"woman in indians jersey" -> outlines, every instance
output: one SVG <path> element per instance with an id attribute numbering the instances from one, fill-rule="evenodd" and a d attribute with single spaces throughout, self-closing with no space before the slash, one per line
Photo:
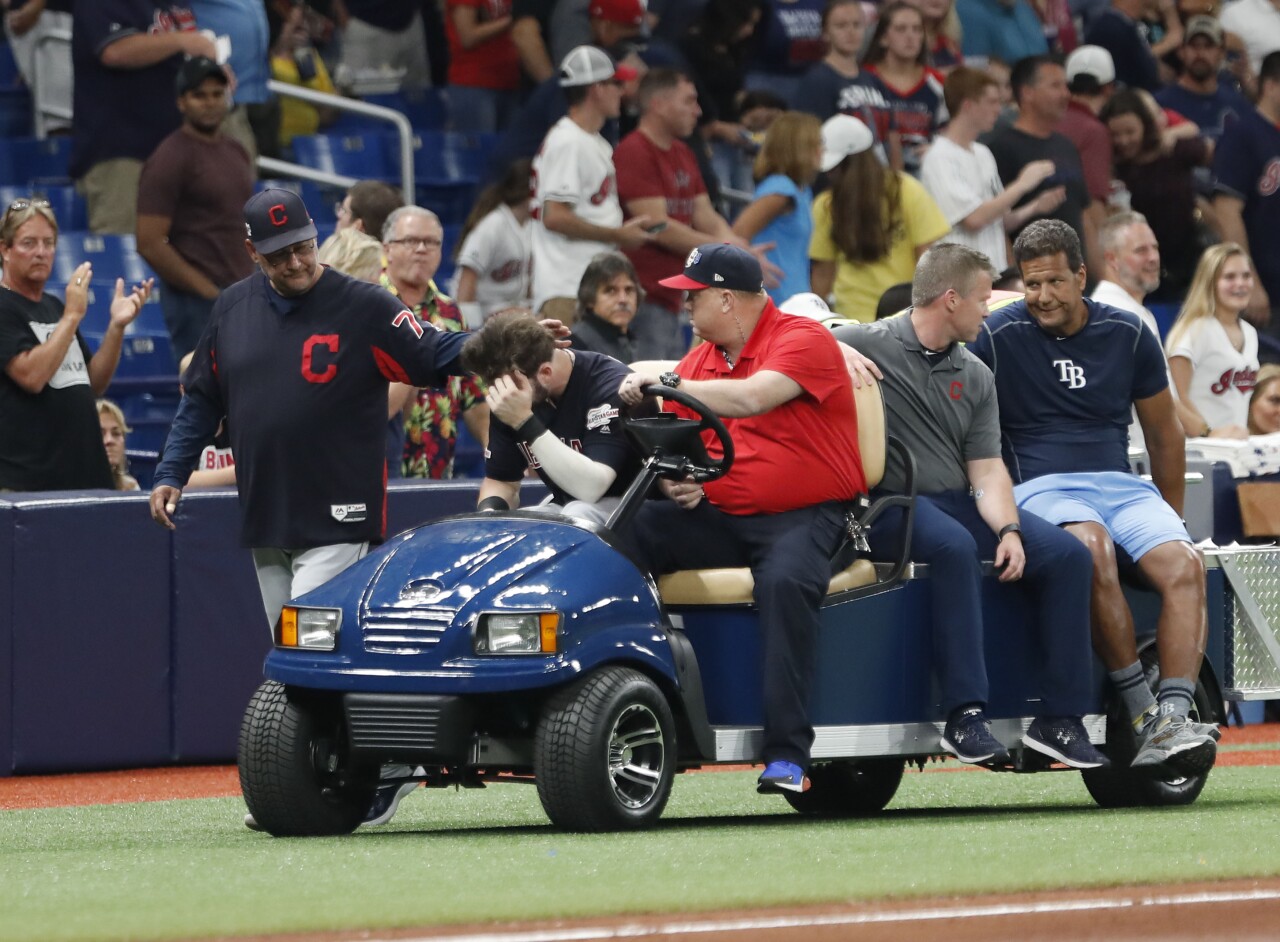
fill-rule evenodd
<path id="1" fill-rule="evenodd" d="M 1170 371 L 1178 391 L 1178 414 L 1188 437 L 1247 438 L 1249 403 L 1259 368 L 1257 330 L 1241 317 L 1254 287 L 1253 266 L 1247 253 L 1236 243 L 1222 243 L 1206 249 L 1198 265 L 1183 308 L 1170 331 L 1166 345 Z"/>
<path id="2" fill-rule="evenodd" d="M 901 0 L 896 0 L 883 8 L 863 61 L 863 68 L 875 78 L 886 99 L 887 108 L 877 113 L 877 137 L 886 142 L 891 166 L 917 175 L 923 152 L 947 117 L 943 96 L 943 76 L 927 65 L 924 18 L 919 9 Z"/>

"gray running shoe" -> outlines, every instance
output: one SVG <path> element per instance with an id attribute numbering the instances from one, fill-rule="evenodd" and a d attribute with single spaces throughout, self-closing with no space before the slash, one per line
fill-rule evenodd
<path id="1" fill-rule="evenodd" d="M 1135 768 L 1156 768 L 1164 766 L 1186 774 L 1198 774 L 1211 768 L 1216 757 L 1216 741 L 1210 733 L 1202 730 L 1207 724 L 1197 724 L 1185 718 L 1166 716 L 1152 723 L 1147 723 L 1139 733 L 1138 750 L 1131 764 Z"/>

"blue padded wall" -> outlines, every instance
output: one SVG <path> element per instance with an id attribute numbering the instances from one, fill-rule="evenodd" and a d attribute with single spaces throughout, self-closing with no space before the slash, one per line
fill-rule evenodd
<path id="1" fill-rule="evenodd" d="M 86 495 L 82 502 L 62 493 L 51 500 L 26 499 L 14 501 L 11 622 L 12 640 L 12 769 L 17 772 L 44 772 L 151 765 L 170 760 L 169 536 L 148 520 L 145 495 Z"/>

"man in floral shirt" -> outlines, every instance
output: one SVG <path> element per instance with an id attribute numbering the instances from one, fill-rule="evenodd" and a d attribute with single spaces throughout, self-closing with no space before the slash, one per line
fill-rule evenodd
<path id="1" fill-rule="evenodd" d="M 483 445 L 487 439 L 489 411 L 485 401 L 486 390 L 477 379 L 451 376 L 446 387 L 418 389 L 405 406 L 403 420 L 403 452 L 400 469 L 404 477 L 429 478 L 452 478 L 459 416 L 465 420 L 474 437 Z M 463 321 L 455 302 L 438 290 L 433 280 L 442 256 L 443 228 L 435 214 L 418 206 L 404 206 L 390 213 L 383 230 L 383 243 L 387 264 L 380 282 L 403 301 L 419 319 L 448 332 L 463 331 Z"/>

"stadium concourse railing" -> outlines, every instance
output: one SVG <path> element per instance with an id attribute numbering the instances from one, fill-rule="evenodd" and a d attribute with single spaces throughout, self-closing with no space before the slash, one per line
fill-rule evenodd
<path id="1" fill-rule="evenodd" d="M 222 489 L 185 493 L 172 533 L 150 521 L 147 495 L 97 491 L 29 494 L 0 493 L 0 762 L 0 776 L 234 761 L 240 721 L 250 695 L 262 679 L 262 663 L 271 643 L 249 552 L 238 545 L 239 514 L 236 492 Z M 439 517 L 474 509 L 477 481 L 393 482 L 387 508 L 388 533 L 395 533 Z M 522 504 L 536 503 L 545 491 L 539 483 L 527 484 Z"/>
<path id="2" fill-rule="evenodd" d="M 271 79 L 268 83 L 269 90 L 277 95 L 295 98 L 316 105 L 388 122 L 394 127 L 398 140 L 400 175 L 400 186 L 406 203 L 411 204 L 415 202 L 416 185 L 414 163 L 414 129 L 405 115 L 394 109 L 332 94 L 323 93 Z M 352 177 L 321 170 L 281 159 L 259 156 L 256 164 L 263 176 L 283 176 L 309 180 L 320 184 L 346 188 L 359 181 Z"/>

